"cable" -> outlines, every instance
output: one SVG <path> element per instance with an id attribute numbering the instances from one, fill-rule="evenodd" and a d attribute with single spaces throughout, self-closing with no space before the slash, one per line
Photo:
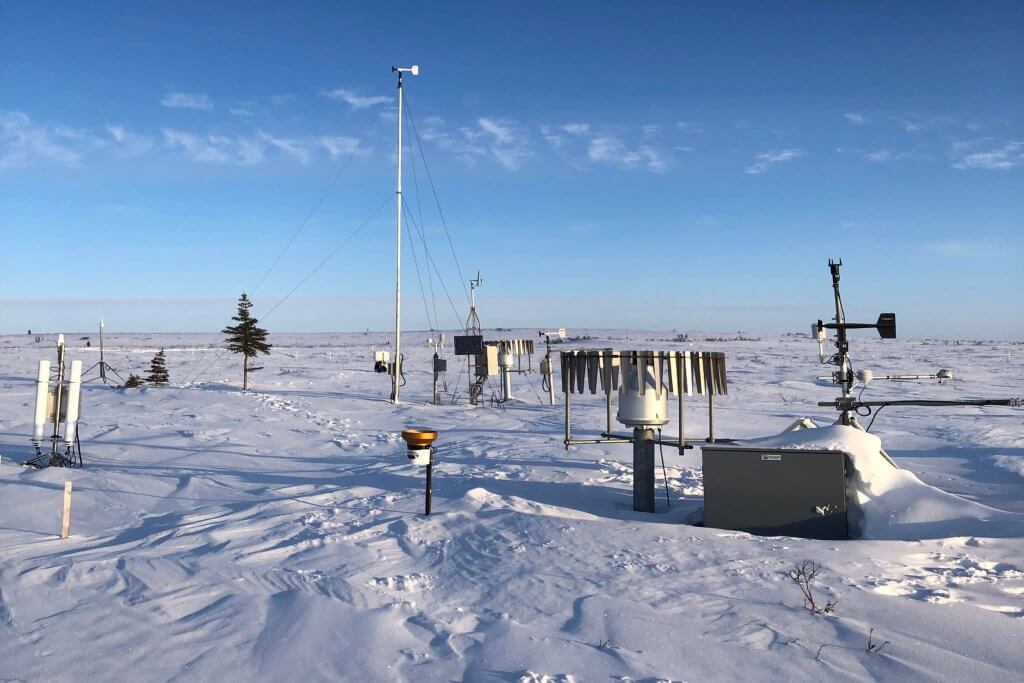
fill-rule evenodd
<path id="1" fill-rule="evenodd" d="M 319 208 L 337 181 L 354 159 L 358 150 L 358 146 L 356 146 L 333 177 L 321 195 L 305 218 L 300 224 L 287 243 L 258 282 L 252 293 L 255 294 L 297 238 Z"/>
<path id="2" fill-rule="evenodd" d="M 887 404 L 884 404 L 880 406 L 879 405 L 875 411 L 874 409 L 874 414 L 866 427 L 865 432 L 869 432 L 877 416 L 882 408 L 886 407 Z M 870 412 L 870 407 L 868 407 L 868 408 Z"/>
<path id="3" fill-rule="evenodd" d="M 370 216 L 361 223 L 329 254 L 316 266 L 295 286 L 271 308 L 267 312 L 262 314 L 262 320 L 264 321 L 343 248 L 368 224 L 377 216 L 394 195 L 394 192 L 389 192 L 385 199 Z M 188 375 L 180 388 L 173 394 L 164 398 L 162 402 L 175 399 L 188 385 L 193 378 L 205 372 L 229 350 L 225 348 L 199 370 L 200 364 L 196 364 L 195 369 Z"/>
<path id="4" fill-rule="evenodd" d="M 544 402 L 541 397 L 530 377 L 528 372 L 524 371 L 520 371 L 520 374 L 523 374 L 527 379 L 537 399 L 539 404 L 544 405 Z M 545 391 L 547 391 L 547 387 L 543 387 Z"/>
<path id="5" fill-rule="evenodd" d="M 306 282 L 327 263 L 345 246 L 368 224 L 375 218 L 394 195 L 394 192 L 389 192 L 385 199 L 371 215 L 360 224 L 330 253 L 281 299 L 269 310 L 262 315 L 264 320 Z"/>
<path id="6" fill-rule="evenodd" d="M 266 279 L 274 269 L 320 207 L 340 177 L 354 159 L 358 151 L 358 147 L 355 147 L 339 168 L 309 212 L 296 229 L 287 243 L 264 273 L 251 293 L 255 294 L 259 290 Z M 194 373 L 195 365 L 187 377 L 189 381 Z"/>
<path id="7" fill-rule="evenodd" d="M 457 321 L 456 330 L 462 327 L 461 317 L 448 291 L 445 283 L 430 252 L 426 247 L 425 238 L 423 242 L 429 264 L 433 267 L 438 279 L 455 315 Z M 406 210 L 406 215 L 423 240 L 422 231 L 415 221 L 410 213 Z"/>
<path id="8" fill-rule="evenodd" d="M 662 432 L 660 428 L 658 428 L 658 434 L 659 450 L 661 458 L 661 462 L 663 471 L 663 478 L 665 489 L 666 501 L 667 507 L 670 507 L 669 484 L 668 482 L 667 471 L 665 463 L 662 439 Z"/>
<path id="9" fill-rule="evenodd" d="M 412 144 L 412 138 L 407 136 L 407 142 L 410 158 L 410 167 L 412 171 L 416 202 L 420 228 L 419 233 L 423 242 L 425 252 L 429 251 L 427 247 L 425 238 L 426 226 L 423 216 L 421 197 L 418 185 L 418 175 L 416 169 L 416 158 Z M 439 317 L 437 312 L 436 299 L 433 283 L 433 275 L 428 267 L 428 283 L 430 290 L 432 304 L 434 312 L 434 320 L 439 325 Z M 412 127 L 410 118 L 410 128 Z"/>
<path id="10" fill-rule="evenodd" d="M 444 230 L 459 274 L 460 282 L 462 285 L 468 302 L 471 300 L 469 292 L 465 285 L 467 281 L 463 274 L 443 212 L 426 158 L 423 152 L 422 145 L 409 105 L 408 97 L 405 98 L 405 104 L 412 130 L 420 152 L 420 157 L 423 163 L 438 211 L 442 225 Z"/>
<path id="11" fill-rule="evenodd" d="M 409 239 L 409 246 L 412 253 L 418 283 L 425 311 L 428 327 L 432 333 L 435 328 L 430 316 L 430 310 L 427 304 L 425 291 L 422 285 L 422 280 L 419 266 L 411 231 L 409 227 L 409 223 L 407 220 L 406 225 L 406 233 Z"/>

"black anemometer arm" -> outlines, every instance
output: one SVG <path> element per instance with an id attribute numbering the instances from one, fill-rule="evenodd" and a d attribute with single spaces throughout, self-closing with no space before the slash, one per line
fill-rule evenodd
<path id="1" fill-rule="evenodd" d="M 858 400 L 852 397 L 840 397 L 832 401 L 818 402 L 819 407 L 833 407 L 840 411 L 851 411 L 863 407 L 908 406 L 936 407 L 951 406 L 993 406 L 1024 407 L 1024 398 L 992 399 L 937 400 L 916 399 L 898 400 L 866 401 Z"/>

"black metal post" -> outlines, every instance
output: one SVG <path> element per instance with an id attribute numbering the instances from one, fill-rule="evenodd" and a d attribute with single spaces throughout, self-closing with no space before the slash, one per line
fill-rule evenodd
<path id="1" fill-rule="evenodd" d="M 633 511 L 655 513 L 655 471 L 654 434 L 653 429 L 638 427 L 633 430 Z"/>
<path id="2" fill-rule="evenodd" d="M 431 513 L 432 489 L 432 479 L 433 453 L 431 453 L 431 462 L 426 465 L 426 483 L 425 506 L 425 515 L 429 516 Z"/>

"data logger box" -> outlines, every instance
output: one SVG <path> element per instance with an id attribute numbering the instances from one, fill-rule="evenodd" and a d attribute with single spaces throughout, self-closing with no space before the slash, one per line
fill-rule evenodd
<path id="1" fill-rule="evenodd" d="M 836 540 L 849 538 L 847 511 L 847 454 L 841 451 L 746 447 L 722 444 L 703 446 L 704 522 L 709 527 L 744 531 L 758 535 L 783 536 Z"/>

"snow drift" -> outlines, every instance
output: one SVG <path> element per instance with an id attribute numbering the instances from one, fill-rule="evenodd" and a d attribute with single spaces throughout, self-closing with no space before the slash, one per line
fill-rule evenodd
<path id="1" fill-rule="evenodd" d="M 1024 515 L 1001 511 L 951 494 L 924 483 L 910 471 L 894 467 L 881 453 L 881 441 L 877 436 L 843 424 L 789 432 L 769 437 L 744 441 L 743 446 L 843 451 L 849 455 L 851 471 L 848 481 L 849 514 L 852 536 L 857 538 L 910 540 L 964 536 L 1009 537 L 1024 536 Z"/>

